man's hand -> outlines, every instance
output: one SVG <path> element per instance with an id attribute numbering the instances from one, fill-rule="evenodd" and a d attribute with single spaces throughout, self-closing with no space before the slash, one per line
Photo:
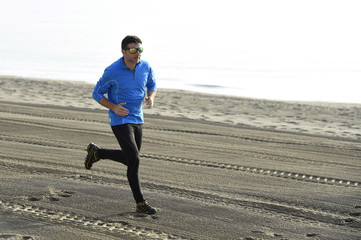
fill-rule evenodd
<path id="1" fill-rule="evenodd" d="M 150 97 L 146 97 L 145 99 L 146 101 L 146 105 L 149 109 L 153 107 L 154 98 Z"/>
<path id="2" fill-rule="evenodd" d="M 155 95 L 156 97 L 156 92 L 153 90 L 149 90 L 147 95 L 149 96 L 145 97 L 146 103 L 146 104 L 149 109 L 153 107 L 154 103 Z"/>
<path id="3" fill-rule="evenodd" d="M 129 114 L 129 110 L 123 107 L 126 103 L 115 104 L 109 101 L 107 98 L 103 97 L 103 98 L 99 100 L 99 104 L 100 104 L 105 107 L 112 110 L 113 111 L 118 115 L 121 116 L 127 116 Z"/>
<path id="4" fill-rule="evenodd" d="M 122 116 L 127 116 L 129 114 L 129 110 L 123 107 L 123 105 L 127 104 L 125 103 L 119 103 L 121 104 L 114 105 L 114 107 L 112 109 L 117 115 Z"/>

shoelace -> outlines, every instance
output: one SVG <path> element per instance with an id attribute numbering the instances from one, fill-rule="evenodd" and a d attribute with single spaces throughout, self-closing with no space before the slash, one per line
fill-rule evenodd
<path id="1" fill-rule="evenodd" d="M 137 208 L 142 211 L 147 211 L 151 208 L 149 204 L 146 202 L 141 202 L 143 203 L 138 203 Z"/>

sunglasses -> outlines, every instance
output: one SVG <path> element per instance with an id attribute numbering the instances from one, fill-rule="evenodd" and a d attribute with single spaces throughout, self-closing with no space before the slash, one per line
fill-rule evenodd
<path id="1" fill-rule="evenodd" d="M 126 48 L 127 51 L 128 49 L 130 53 L 133 54 L 138 53 L 136 52 L 142 53 L 144 51 L 143 48 Z"/>

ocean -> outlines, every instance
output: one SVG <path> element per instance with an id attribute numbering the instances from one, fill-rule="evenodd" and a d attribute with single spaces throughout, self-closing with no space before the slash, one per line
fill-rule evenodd
<path id="1" fill-rule="evenodd" d="M 361 18 L 358 1 L 346 0 L 306 0 L 302 1 L 272 0 L 239 1 L 235 0 L 198 0 L 142 0 L 134 1 L 110 0 L 1 0 L 0 17 L 0 75 L 7 75 L 60 80 L 83 81 L 95 84 L 107 66 L 121 57 L 121 40 L 127 35 L 137 35 L 142 39 L 144 50 L 142 58 L 150 63 L 154 70 L 159 88 L 171 88 L 235 96 L 281 100 L 361 103 L 361 34 L 358 29 Z"/>

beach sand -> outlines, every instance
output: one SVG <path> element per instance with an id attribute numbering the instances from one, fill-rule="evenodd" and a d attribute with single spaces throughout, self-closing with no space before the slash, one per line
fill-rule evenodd
<path id="1" fill-rule="evenodd" d="M 87 144 L 92 141 L 102 147 L 119 148 L 107 122 L 107 111 L 92 99 L 91 95 L 94 85 L 81 82 L 58 81 L 1 76 L 0 84 L 0 239 L 238 239 L 245 240 L 268 239 L 361 239 L 361 104 L 322 103 L 275 101 L 215 95 L 168 89 L 159 89 L 154 109 L 145 109 L 145 119 L 140 172 L 143 191 L 147 200 L 160 211 L 154 215 L 136 214 L 134 201 L 127 182 L 125 166 L 105 159 L 95 163 L 90 171 L 83 168 Z"/>

